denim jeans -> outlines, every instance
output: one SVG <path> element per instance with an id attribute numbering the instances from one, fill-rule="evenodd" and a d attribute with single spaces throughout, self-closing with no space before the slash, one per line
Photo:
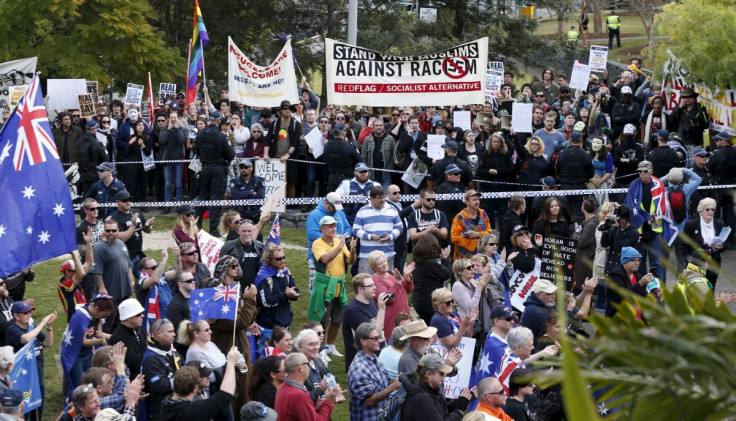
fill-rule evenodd
<path id="1" fill-rule="evenodd" d="M 638 245 L 636 248 L 642 256 L 638 272 L 642 277 L 648 272 L 646 263 L 648 257 L 649 269 L 655 269 L 655 276 L 664 284 L 666 280 L 666 268 L 660 263 L 660 256 L 662 256 L 663 250 L 663 242 L 662 235 L 658 233 L 652 240 L 640 240 Z M 668 260 L 668 256 L 665 255 L 663 259 Z"/>
<path id="2" fill-rule="evenodd" d="M 310 163 L 306 165 L 306 172 L 307 176 L 305 197 L 309 198 L 311 197 L 315 197 L 314 193 L 315 187 L 315 181 L 319 182 L 319 197 L 324 197 L 327 193 L 327 183 L 329 176 L 327 165 L 323 165 L 315 162 L 316 163 Z"/>
<path id="3" fill-rule="evenodd" d="M 183 170 L 183 164 L 180 163 L 176 164 L 164 164 L 164 176 L 165 180 L 164 185 L 164 202 L 171 202 L 171 193 L 172 183 L 175 182 L 176 190 L 176 201 L 178 202 L 182 201 L 183 189 L 183 182 L 182 178 Z"/>

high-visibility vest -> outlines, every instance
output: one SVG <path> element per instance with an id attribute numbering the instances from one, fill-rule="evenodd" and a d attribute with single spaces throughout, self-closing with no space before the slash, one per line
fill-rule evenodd
<path id="1" fill-rule="evenodd" d="M 608 27 L 611 29 L 619 29 L 620 25 L 620 17 L 618 16 L 613 15 L 608 17 L 607 20 Z"/>
<path id="2" fill-rule="evenodd" d="M 651 228 L 653 232 L 658 233 L 663 233 L 663 221 L 655 216 L 657 210 L 653 199 L 651 200 L 649 212 L 652 217 L 652 221 Z M 642 231 L 643 224 L 638 230 L 640 234 Z M 640 203 L 639 207 L 644 210 L 643 204 Z"/>
<path id="3" fill-rule="evenodd" d="M 567 38 L 569 42 L 577 42 L 578 40 L 579 33 L 578 32 L 574 30 L 570 30 L 567 34 Z"/>

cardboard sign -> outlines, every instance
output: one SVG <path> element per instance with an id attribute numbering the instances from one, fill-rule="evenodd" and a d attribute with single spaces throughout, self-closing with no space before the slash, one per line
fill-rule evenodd
<path id="1" fill-rule="evenodd" d="M 410 185 L 414 188 L 418 188 L 421 183 L 426 176 L 429 169 L 423 161 L 419 161 L 416 163 L 414 163 L 407 168 L 401 179 L 405 182 Z"/>
<path id="2" fill-rule="evenodd" d="M 55 110 L 79 109 L 78 95 L 87 93 L 86 79 L 47 79 L 48 107 Z"/>
<path id="3" fill-rule="evenodd" d="M 86 83 L 87 93 L 92 95 L 92 99 L 95 104 L 99 102 L 99 91 L 98 82 L 96 81 L 87 81 Z"/>
<path id="4" fill-rule="evenodd" d="M 606 69 L 607 60 L 608 48 L 604 46 L 591 45 L 590 49 L 588 65 L 590 66 L 590 70 L 594 72 L 604 72 Z"/>
<path id="5" fill-rule="evenodd" d="M 257 159 L 255 162 L 255 173 L 264 179 L 265 191 L 265 197 L 276 202 L 285 198 L 285 189 L 281 187 L 286 185 L 286 164 L 277 159 L 272 159 L 268 162 L 262 159 Z M 281 213 L 285 212 L 285 206 L 283 203 L 269 210 L 272 212 L 277 212 Z M 267 203 L 262 208 L 262 214 L 266 207 Z"/>
<path id="6" fill-rule="evenodd" d="M 125 97 L 124 106 L 127 108 L 128 105 L 133 104 L 140 108 L 142 101 L 144 89 L 144 86 L 130 83 L 128 83 Z"/>
<path id="7" fill-rule="evenodd" d="M 509 281 L 509 292 L 511 305 L 516 309 L 523 312 L 525 307 L 524 303 L 528 297 L 532 292 L 533 285 L 540 277 L 541 260 L 539 258 L 535 258 L 535 268 L 530 272 L 524 273 L 519 270 L 516 270 Z"/>
<path id="8" fill-rule="evenodd" d="M 475 345 L 476 339 L 473 338 L 463 337 L 458 345 L 458 349 L 462 350 L 462 356 L 460 360 L 456 365 L 458 371 L 457 375 L 445 378 L 443 384 L 444 394 L 445 398 L 455 399 L 459 396 L 463 389 L 469 386 L 470 379 L 473 368 L 473 360 L 475 349 Z M 430 346 L 445 360 L 450 351 L 442 345 L 439 340 Z"/>
<path id="9" fill-rule="evenodd" d="M 176 84 L 172 83 L 160 83 L 158 105 L 163 105 L 167 97 L 175 97 L 176 93 Z"/>
<path id="10" fill-rule="evenodd" d="M 577 252 L 577 240 L 565 237 L 560 237 L 549 235 L 545 235 L 541 253 L 542 253 L 540 277 L 554 282 L 557 280 L 563 280 L 567 283 L 571 283 L 573 280 L 575 257 Z"/>
<path id="11" fill-rule="evenodd" d="M 95 104 L 91 94 L 78 94 L 79 110 L 82 118 L 89 119 L 93 118 L 96 114 L 95 113 Z"/>

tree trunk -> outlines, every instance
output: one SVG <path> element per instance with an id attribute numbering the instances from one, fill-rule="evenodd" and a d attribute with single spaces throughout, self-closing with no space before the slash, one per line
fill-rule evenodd
<path id="1" fill-rule="evenodd" d="M 467 0 L 457 0 L 455 10 L 455 20 L 453 30 L 453 36 L 459 39 L 463 39 L 467 10 Z"/>
<path id="2" fill-rule="evenodd" d="M 602 33 L 602 13 L 601 0 L 591 0 L 590 3 L 593 9 L 594 17 L 593 21 L 594 25 L 594 36 L 600 36 Z"/>
<path id="3" fill-rule="evenodd" d="M 648 60 L 652 60 L 653 59 L 654 49 L 654 36 L 656 29 L 656 24 L 654 21 L 654 15 L 650 15 L 649 19 L 650 21 L 649 29 L 648 31 L 649 45 L 647 53 L 648 53 Z"/>

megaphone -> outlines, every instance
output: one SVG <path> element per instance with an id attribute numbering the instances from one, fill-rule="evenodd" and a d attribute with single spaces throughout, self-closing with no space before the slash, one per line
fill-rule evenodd
<path id="1" fill-rule="evenodd" d="M 493 126 L 495 117 L 494 119 L 493 113 L 487 112 L 479 112 L 476 117 L 475 122 L 476 125 L 481 126 Z"/>
<path id="2" fill-rule="evenodd" d="M 500 118 L 501 126 L 501 130 L 509 131 L 511 129 L 512 125 L 511 120 L 512 122 L 512 116 L 510 115 L 502 115 Z"/>

